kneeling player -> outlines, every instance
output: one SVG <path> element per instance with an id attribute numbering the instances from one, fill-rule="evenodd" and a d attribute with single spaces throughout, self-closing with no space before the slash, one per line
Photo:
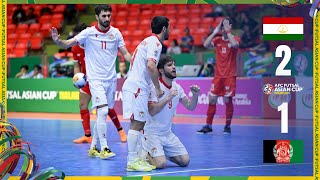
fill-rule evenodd
<path id="1" fill-rule="evenodd" d="M 166 156 L 171 161 L 183 167 L 188 166 L 190 159 L 187 151 L 177 136 L 172 133 L 171 129 L 172 119 L 173 117 L 179 102 L 183 104 L 188 110 L 194 110 L 197 104 L 199 92 L 200 88 L 196 85 L 192 85 L 190 89 L 193 94 L 192 100 L 189 99 L 180 85 L 173 81 L 176 76 L 175 60 L 169 56 L 165 56 L 160 59 L 157 67 L 161 75 L 159 80 L 161 88 L 166 93 L 158 101 L 155 88 L 152 86 L 149 102 L 149 112 L 151 116 L 149 121 L 147 121 L 144 130 L 144 137 L 142 141 L 142 151 L 141 156 L 148 159 L 149 163 L 159 168 L 164 168 L 166 165 Z"/>

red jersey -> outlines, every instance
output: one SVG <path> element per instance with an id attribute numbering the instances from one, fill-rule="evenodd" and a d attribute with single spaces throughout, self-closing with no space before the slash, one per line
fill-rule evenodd
<path id="1" fill-rule="evenodd" d="M 81 72 L 85 74 L 86 74 L 85 61 L 85 53 L 84 48 L 83 48 L 78 45 L 77 46 L 73 46 L 72 48 L 72 52 L 74 60 L 74 61 L 79 62 L 79 63 L 81 67 Z"/>
<path id="2" fill-rule="evenodd" d="M 237 74 L 237 68 L 236 66 L 237 62 L 236 62 L 238 50 L 237 48 L 232 48 L 230 43 L 229 40 L 223 40 L 222 37 L 216 37 L 212 41 L 216 49 L 216 60 L 214 77 L 229 77 L 236 76 Z M 235 39 L 239 44 L 240 42 L 240 38 L 236 36 L 235 35 Z"/>

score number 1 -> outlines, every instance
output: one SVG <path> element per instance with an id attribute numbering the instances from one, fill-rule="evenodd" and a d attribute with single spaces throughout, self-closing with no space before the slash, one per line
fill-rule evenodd
<path id="1" fill-rule="evenodd" d="M 291 70 L 286 70 L 284 69 L 285 67 L 288 63 L 291 57 L 291 50 L 289 46 L 285 45 L 279 45 L 276 49 L 275 57 L 282 57 L 282 52 L 284 52 L 284 56 L 283 59 L 277 68 L 276 71 L 275 75 L 278 76 L 291 76 Z M 278 107 L 278 111 L 281 111 L 281 133 L 288 133 L 288 102 L 284 102 L 279 106 Z"/>

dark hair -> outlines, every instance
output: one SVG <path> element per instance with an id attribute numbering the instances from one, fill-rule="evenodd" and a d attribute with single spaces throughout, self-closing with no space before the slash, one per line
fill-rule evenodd
<path id="1" fill-rule="evenodd" d="M 39 65 L 34 65 L 34 69 L 35 68 L 39 71 L 41 71 L 42 67 Z"/>
<path id="2" fill-rule="evenodd" d="M 95 14 L 98 15 L 102 12 L 102 11 L 107 12 L 107 11 L 112 12 L 112 7 L 110 5 L 106 4 L 101 4 L 95 7 Z"/>
<path id="3" fill-rule="evenodd" d="M 76 33 L 80 33 L 80 32 L 88 27 L 85 23 L 80 23 L 76 25 L 73 30 L 75 34 Z"/>
<path id="4" fill-rule="evenodd" d="M 166 64 L 170 62 L 175 62 L 175 60 L 173 59 L 174 58 L 168 55 L 164 55 L 162 56 L 161 56 L 157 66 L 158 70 L 160 69 L 164 69 L 165 64 Z"/>
<path id="5" fill-rule="evenodd" d="M 167 28 L 168 28 L 169 24 L 169 19 L 167 17 L 163 16 L 157 16 L 153 18 L 151 24 L 152 33 L 159 34 L 160 34 L 164 26 Z"/>
<path id="6" fill-rule="evenodd" d="M 23 68 L 27 70 L 28 71 L 29 70 L 29 66 L 27 65 L 22 65 L 20 68 L 20 70 Z"/>

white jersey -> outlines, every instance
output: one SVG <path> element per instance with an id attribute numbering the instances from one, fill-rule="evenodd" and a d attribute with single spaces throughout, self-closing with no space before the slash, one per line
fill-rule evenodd
<path id="1" fill-rule="evenodd" d="M 85 48 L 86 64 L 86 68 L 87 76 L 88 80 L 103 80 L 107 81 L 112 80 L 116 80 L 116 72 L 115 65 L 118 52 L 118 48 L 125 46 L 124 40 L 122 35 L 118 29 L 111 26 L 108 30 L 104 32 L 100 30 L 97 26 L 92 26 L 84 30 L 74 37 L 79 44 L 84 44 Z"/>
<path id="2" fill-rule="evenodd" d="M 128 77 L 123 86 L 123 90 L 126 90 L 133 93 L 137 92 L 137 89 L 141 88 L 142 89 L 141 93 L 148 93 L 149 95 L 150 90 L 150 86 L 152 83 L 151 81 L 151 77 L 148 71 L 147 64 L 147 60 L 150 59 L 157 65 L 159 60 L 162 49 L 162 45 L 161 43 L 156 35 L 152 35 L 144 39 L 137 47 L 132 57 L 131 63 L 128 74 Z"/>
<path id="3" fill-rule="evenodd" d="M 151 134 L 160 135 L 164 135 L 171 132 L 172 119 L 174 115 L 179 102 L 184 98 L 186 97 L 186 95 L 183 89 L 180 85 L 175 82 L 172 83 L 172 87 L 168 87 L 168 86 L 164 84 L 164 82 L 160 80 L 160 84 L 161 88 L 164 92 L 164 95 L 158 100 L 155 87 L 152 84 L 151 89 L 151 91 L 149 99 L 149 102 L 159 102 L 163 100 L 163 99 L 167 97 L 171 90 L 169 89 L 176 89 L 178 92 L 176 96 L 168 103 L 167 103 L 161 111 L 153 117 L 150 114 L 150 118 L 146 123 L 144 127 L 144 133 L 147 135 Z"/>

